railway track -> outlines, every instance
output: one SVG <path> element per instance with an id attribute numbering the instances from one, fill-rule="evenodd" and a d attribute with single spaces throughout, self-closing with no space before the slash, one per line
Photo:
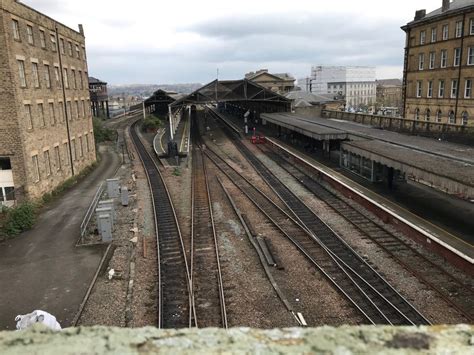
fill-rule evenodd
<path id="1" fill-rule="evenodd" d="M 293 221 L 307 233 L 292 234 L 296 230 L 285 230 L 278 225 L 284 221 L 279 217 L 266 214 L 282 231 L 337 287 L 366 317 L 369 321 L 375 324 L 392 324 L 396 325 L 409 324 L 429 324 L 429 321 L 394 289 L 366 262 L 330 228 L 322 221 L 300 200 L 254 156 L 247 147 L 230 132 L 224 128 L 230 138 L 238 149 L 273 190 L 294 214 Z M 245 187 L 238 183 L 238 179 L 233 179 L 234 183 L 252 200 L 257 207 L 261 204 L 267 208 L 270 203 L 268 199 L 264 202 L 257 195 L 263 193 L 248 192 L 253 189 L 258 190 L 253 186 Z M 220 170 L 226 170 L 229 178 L 232 174 L 229 170 L 230 166 L 226 166 L 225 161 L 221 159 Z M 312 253 L 322 251 L 326 252 L 313 257 Z M 285 212 L 278 208 L 280 213 Z M 249 195 L 254 195 L 252 199 Z"/>
<path id="2" fill-rule="evenodd" d="M 319 183 L 316 175 L 311 174 L 296 164 L 288 158 L 276 153 L 270 147 L 260 148 L 264 153 L 303 185 L 307 189 L 355 227 L 368 239 L 376 244 L 416 277 L 438 294 L 453 307 L 466 317 L 467 321 L 472 322 L 474 315 L 474 295 L 472 290 L 461 281 L 420 253 L 409 244 L 398 237 L 385 228 L 376 223 L 332 192 Z"/>
<path id="3" fill-rule="evenodd" d="M 199 327 L 220 327 L 227 328 L 227 317 L 218 245 L 212 209 L 212 203 L 204 158 L 198 142 L 198 129 L 194 126 L 193 133 L 194 142 L 193 147 L 192 172 L 192 207 L 191 240 L 191 282 L 193 298 L 193 313 L 195 325 Z"/>
<path id="4" fill-rule="evenodd" d="M 185 328 L 191 326 L 191 313 L 192 301 L 190 290 L 190 276 L 182 237 L 175 211 L 168 191 L 158 167 L 138 136 L 137 130 L 138 120 L 130 126 L 130 135 L 144 167 L 148 180 L 152 198 L 157 244 L 158 305 L 157 324 L 158 328 Z"/>

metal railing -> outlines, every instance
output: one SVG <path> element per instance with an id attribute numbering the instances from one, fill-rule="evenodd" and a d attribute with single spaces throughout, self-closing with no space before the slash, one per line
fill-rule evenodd
<path id="1" fill-rule="evenodd" d="M 82 240 L 86 232 L 94 211 L 97 205 L 104 190 L 104 182 L 102 182 L 100 186 L 99 186 L 89 207 L 84 217 L 80 227 L 81 236 L 81 240 Z"/>

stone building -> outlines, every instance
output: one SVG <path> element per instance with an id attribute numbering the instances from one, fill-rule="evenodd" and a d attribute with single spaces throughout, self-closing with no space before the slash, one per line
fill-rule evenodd
<path id="1" fill-rule="evenodd" d="M 18 1 L 8 0 L 0 2 L 0 187 L 2 192 L 0 202 L 8 194 L 10 200 L 21 200 L 25 198 L 37 198 L 52 190 L 71 176 L 77 174 L 96 159 L 89 95 L 85 40 L 82 26 L 76 31 L 29 7 Z"/>
<path id="2" fill-rule="evenodd" d="M 425 10 L 416 11 L 414 20 L 401 27 L 406 33 L 406 40 L 403 85 L 403 95 L 404 117 L 413 119 L 455 124 L 474 125 L 473 83 L 474 79 L 474 1 L 470 0 L 443 0 L 439 2 L 441 7 L 427 14 Z"/>
<path id="3" fill-rule="evenodd" d="M 387 79 L 383 80 L 376 80 L 376 90 L 377 104 L 383 107 L 390 107 L 397 108 L 401 109 L 402 103 L 402 81 L 399 79 Z"/>
<path id="4" fill-rule="evenodd" d="M 250 72 L 245 74 L 245 78 L 254 82 L 268 89 L 278 93 L 283 94 L 294 90 L 294 86 L 295 78 L 287 73 L 283 73 L 273 74 L 268 72 L 268 69 L 261 69 L 256 72 Z"/>
<path id="5" fill-rule="evenodd" d="M 110 116 L 108 96 L 107 87 L 107 83 L 103 81 L 93 77 L 89 77 L 89 87 L 91 104 L 92 114 L 96 117 L 100 116 L 109 118 Z"/>

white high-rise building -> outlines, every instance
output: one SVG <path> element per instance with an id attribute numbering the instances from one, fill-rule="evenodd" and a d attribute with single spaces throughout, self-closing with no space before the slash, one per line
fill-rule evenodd
<path id="1" fill-rule="evenodd" d="M 347 108 L 357 108 L 361 106 L 369 106 L 376 103 L 376 88 L 375 67 L 361 66 L 352 66 L 348 67 L 340 66 L 313 66 L 311 72 L 311 77 L 300 79 L 298 83 L 302 90 L 318 94 L 333 94 L 336 96 L 344 96 Z"/>

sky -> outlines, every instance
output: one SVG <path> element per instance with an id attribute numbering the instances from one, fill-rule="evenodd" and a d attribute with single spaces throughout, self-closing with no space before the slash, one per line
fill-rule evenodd
<path id="1" fill-rule="evenodd" d="M 405 34 L 400 27 L 413 19 L 416 10 L 425 8 L 429 12 L 441 6 L 442 0 L 233 0 L 126 0 L 21 0 L 26 4 L 75 29 L 80 22 L 84 26 L 90 76 L 97 77 L 111 84 L 206 83 L 216 78 L 218 69 L 220 79 L 240 79 L 245 73 L 263 68 L 276 73 L 287 72 L 298 78 L 309 76 L 312 65 L 364 65 L 377 66 L 377 79 L 402 77 Z"/>

